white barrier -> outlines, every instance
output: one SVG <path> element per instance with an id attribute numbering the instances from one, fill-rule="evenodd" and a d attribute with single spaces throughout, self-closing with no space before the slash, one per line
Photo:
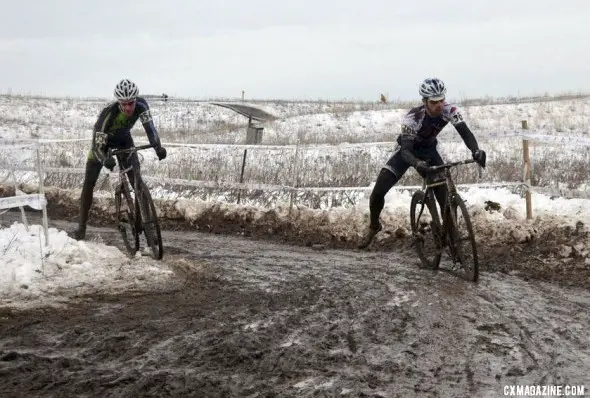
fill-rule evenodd
<path id="1" fill-rule="evenodd" d="M 383 141 L 379 142 L 365 142 L 351 143 L 345 142 L 337 144 L 277 144 L 273 145 L 265 144 L 215 144 L 207 143 L 195 144 L 171 142 L 163 142 L 162 145 L 166 147 L 207 148 L 213 148 L 224 147 L 242 149 L 293 149 L 302 148 L 311 149 L 334 148 L 375 147 L 383 146 L 392 148 L 397 145 L 397 141 Z M 510 130 L 508 131 L 488 133 L 486 137 L 480 139 L 493 138 L 517 138 L 528 139 L 532 141 L 556 143 L 570 143 L 584 142 L 584 145 L 590 145 L 590 140 L 580 136 L 555 136 L 538 134 L 530 130 L 526 133 L 518 130 Z M 21 141 L 23 142 L 34 143 L 39 145 L 51 143 L 82 142 L 91 142 L 92 138 L 76 138 L 74 139 L 42 139 L 34 141 Z M 143 140 L 138 140 L 135 144 L 140 145 L 150 144 Z M 0 146 L 3 145 L 4 141 L 0 141 Z"/>
<path id="2" fill-rule="evenodd" d="M 375 147 L 385 146 L 394 148 L 397 144 L 397 141 L 383 141 L 379 142 L 367 142 L 351 143 L 345 142 L 337 144 L 296 144 L 274 145 L 252 144 L 210 144 L 206 143 L 196 144 L 169 142 L 162 143 L 163 146 L 168 147 L 205 148 L 214 148 L 223 147 L 243 149 L 293 149 L 302 148 L 311 149 L 334 148 Z M 556 136 L 537 133 L 533 130 L 510 130 L 508 131 L 488 133 L 486 137 L 480 137 L 481 140 L 504 138 L 519 138 L 528 140 L 532 142 L 573 145 L 590 146 L 590 138 L 580 135 L 588 132 L 572 132 L 573 135 Z M 0 141 L 0 147 L 7 145 L 13 147 L 20 146 L 30 146 L 54 143 L 79 142 L 90 142 L 92 138 L 78 138 L 74 139 L 51 139 L 29 140 L 18 140 Z M 138 140 L 136 144 L 141 145 L 150 144 L 146 141 Z M 461 142 L 458 137 L 457 142 Z"/>
<path id="3" fill-rule="evenodd" d="M 31 194 L 27 195 L 23 194 L 23 195 L 14 196 L 10 197 L 0 198 L 0 209 L 7 209 L 26 206 L 29 206 L 37 210 L 43 210 L 47 204 L 47 201 L 44 195 L 38 194 Z"/>

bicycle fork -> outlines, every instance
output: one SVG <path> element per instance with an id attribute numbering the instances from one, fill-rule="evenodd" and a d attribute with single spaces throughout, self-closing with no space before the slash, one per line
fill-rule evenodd
<path id="1" fill-rule="evenodd" d="M 135 197 L 135 226 L 136 230 L 140 235 L 143 231 L 143 219 L 142 215 L 141 204 L 140 205 L 141 197 L 140 199 L 141 191 L 140 189 L 137 185 L 134 189 Z"/>
<path id="2" fill-rule="evenodd" d="M 119 222 L 118 227 L 120 231 L 126 231 L 128 226 L 130 223 L 129 212 L 130 214 L 129 204 L 127 201 L 127 196 L 123 194 L 121 184 L 115 190 L 115 194 L 117 199 L 115 202 L 115 214 L 117 215 Z"/>
<path id="3" fill-rule="evenodd" d="M 125 226 L 121 224 L 126 221 L 128 222 L 127 217 L 127 212 L 123 210 L 122 209 L 122 201 L 126 199 L 122 195 L 121 187 L 117 186 L 115 190 L 115 198 L 116 196 L 115 205 L 115 212 L 117 219 L 119 223 L 118 227 L 120 231 Z"/>
<path id="4" fill-rule="evenodd" d="M 459 231 L 457 217 L 457 210 L 455 206 L 453 206 L 454 201 L 454 197 L 451 193 L 447 199 L 445 214 L 445 219 L 444 223 L 447 228 L 444 228 L 446 237 L 444 241 L 448 242 L 449 254 L 454 264 L 458 263 L 462 264 L 465 260 L 465 256 L 462 249 L 460 232 Z"/>
<path id="5" fill-rule="evenodd" d="M 441 230 L 434 220 L 434 215 L 431 214 L 431 219 L 428 225 L 430 228 L 430 232 L 433 236 L 438 251 L 442 251 L 444 240 L 444 231 L 441 235 Z M 431 191 L 427 191 L 424 195 L 422 200 L 420 203 L 420 210 L 417 217 L 417 224 L 420 225 L 420 221 L 423 213 L 424 208 L 427 207 L 427 201 L 432 200 L 436 207 L 436 200 L 433 195 Z M 414 239 L 424 239 L 423 235 L 429 232 L 421 228 L 421 236 L 415 236 Z"/>

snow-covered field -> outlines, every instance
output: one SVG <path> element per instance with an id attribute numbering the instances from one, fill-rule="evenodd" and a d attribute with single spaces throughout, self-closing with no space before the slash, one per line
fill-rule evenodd
<path id="1" fill-rule="evenodd" d="M 342 231 L 351 236 L 358 235 L 367 222 L 368 196 L 374 177 L 391 152 L 401 117 L 407 109 L 396 109 L 395 105 L 365 104 L 358 110 L 351 110 L 351 104 L 278 102 L 264 104 L 264 108 L 282 119 L 265 125 L 263 144 L 277 146 L 272 148 L 250 147 L 244 181 L 250 184 L 270 184 L 305 187 L 360 187 L 346 202 L 330 202 L 328 193 L 313 207 L 301 196 L 296 202 L 297 210 L 308 217 L 327 215 L 335 231 Z M 117 249 L 98 242 L 78 242 L 68 238 L 63 231 L 50 230 L 50 246 L 43 246 L 39 226 L 31 226 L 27 232 L 23 225 L 18 223 L 0 230 L 0 294 L 4 302 L 22 299 L 45 300 L 58 290 L 95 290 L 110 286 L 126 287 L 165 279 L 171 274 L 164 264 L 152 262 L 141 256 L 131 260 Z M 150 105 L 170 156 L 158 163 L 151 151 L 144 153 L 143 174 L 164 180 L 168 178 L 232 183 L 238 181 L 244 149 L 227 144 L 244 144 L 246 119 L 229 110 L 203 102 L 154 102 Z M 464 115 L 490 159 L 490 166 L 480 179 L 475 168 L 457 176 L 460 182 L 516 182 L 522 177 L 522 140 L 514 135 L 521 133 L 521 120 L 527 120 L 532 133 L 582 140 L 589 133 L 590 98 L 580 98 L 560 101 L 464 107 Z M 104 102 L 64 99 L 31 99 L 16 97 L 0 97 L 0 141 L 33 140 L 83 139 L 78 142 L 41 143 L 41 158 L 48 167 L 83 168 L 92 125 Z M 479 233 L 488 239 L 520 241 L 550 225 L 585 226 L 590 224 L 590 200 L 554 197 L 533 193 L 534 222 L 526 222 L 524 198 L 505 188 L 484 188 L 480 185 L 462 189 Z M 568 141 L 553 145 L 535 144 L 531 150 L 536 179 L 551 187 L 585 189 L 590 153 L 587 146 Z M 175 200 L 175 209 L 189 219 L 222 200 L 223 195 L 204 201 L 192 190 L 178 191 L 176 184 L 154 184 L 156 197 Z M 391 190 L 382 216 L 384 224 L 406 226 L 410 192 L 401 190 Z M 281 217 L 288 218 L 288 195 L 269 200 L 270 193 L 263 193 L 258 201 L 248 200 L 246 206 L 229 203 L 220 204 L 229 212 L 253 211 L 260 216 L 272 205 Z M 3 147 L 0 184 L 11 185 L 10 175 L 5 171 L 13 166 L 18 170 L 30 169 L 36 160 L 34 152 L 20 149 L 16 151 Z M 449 159 L 466 157 L 468 153 L 449 126 L 441 135 L 441 151 Z M 50 175 L 47 181 L 61 188 L 80 187 L 81 174 Z M 576 247 L 564 247 L 564 258 L 574 252 L 587 258 L 590 246 L 587 242 Z M 501 212 L 484 211 L 485 201 L 500 202 Z M 18 182 L 34 183 L 33 173 L 17 173 Z M 140 126 L 133 131 L 137 141 L 144 141 L 144 136 Z M 404 183 L 417 183 L 416 176 L 410 171 Z M 185 143 L 208 144 L 188 148 Z"/>
<path id="2" fill-rule="evenodd" d="M 372 142 L 393 141 L 397 135 L 400 117 L 411 107 L 420 103 L 383 103 L 295 102 L 278 101 L 254 104 L 279 117 L 277 121 L 266 123 L 262 144 L 274 144 L 317 143 Z M 108 100 L 50 99 L 32 99 L 25 97 L 0 96 L 0 139 L 9 139 L 13 137 L 51 139 L 89 138 L 91 129 L 96 117 Z M 528 120 L 531 131 L 548 134 L 573 133 L 587 134 L 589 129 L 590 97 L 583 97 L 556 101 L 547 101 L 469 106 L 462 107 L 464 117 L 478 137 L 483 138 L 492 133 L 512 132 L 521 129 L 521 120 Z M 180 102 L 153 100 L 150 104 L 156 125 L 160 130 L 164 141 L 206 144 L 245 144 L 245 127 L 248 119 L 228 109 L 205 102 Z M 449 126 L 443 133 L 443 137 L 456 135 Z M 141 137 L 143 131 L 139 125 L 134 131 Z"/>

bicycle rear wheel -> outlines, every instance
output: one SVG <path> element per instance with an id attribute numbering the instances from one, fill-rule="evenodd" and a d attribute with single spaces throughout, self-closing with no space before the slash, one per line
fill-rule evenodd
<path id="1" fill-rule="evenodd" d="M 424 268 L 435 269 L 439 267 L 442 252 L 441 235 L 442 228 L 436 207 L 436 203 L 434 199 L 431 195 L 425 195 L 425 192 L 419 190 L 414 193 L 411 200 L 410 209 L 410 219 L 413 239 L 421 263 Z"/>
<path id="2" fill-rule="evenodd" d="M 469 281 L 477 282 L 479 278 L 478 252 L 472 225 L 466 206 L 462 198 L 456 193 L 452 200 L 448 223 L 449 248 L 451 253 L 451 257 L 454 265 L 459 265 L 460 269 L 459 273 L 461 277 Z"/>
<path id="3" fill-rule="evenodd" d="M 128 188 L 125 184 L 120 184 L 115 191 L 115 207 L 117 218 L 117 227 L 121 234 L 126 249 L 131 256 L 134 256 L 139 249 L 139 234 L 136 228 L 135 207 Z"/>
<path id="4" fill-rule="evenodd" d="M 138 206 L 140 211 L 144 234 L 147 242 L 152 252 L 153 257 L 158 260 L 162 259 L 163 255 L 163 246 L 160 226 L 155 207 L 151 195 L 147 186 L 142 180 L 140 183 L 139 192 L 137 192 Z"/>

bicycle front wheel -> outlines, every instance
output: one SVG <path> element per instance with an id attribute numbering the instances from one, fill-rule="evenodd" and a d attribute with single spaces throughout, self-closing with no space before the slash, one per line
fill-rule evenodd
<path id="1" fill-rule="evenodd" d="M 135 211 L 135 207 L 129 191 L 125 184 L 120 184 L 115 191 L 115 208 L 117 216 L 117 226 L 123 240 L 126 249 L 131 256 L 134 256 L 139 249 L 139 234 L 136 228 Z"/>
<path id="2" fill-rule="evenodd" d="M 143 231 L 147 242 L 152 252 L 153 257 L 158 260 L 162 259 L 163 255 L 163 246 L 159 221 L 157 216 L 156 209 L 147 185 L 141 180 L 139 191 L 136 195 L 137 197 L 139 210 L 141 214 L 141 222 L 143 227 Z"/>
<path id="3" fill-rule="evenodd" d="M 455 266 L 459 265 L 460 271 L 460 276 L 469 281 L 477 282 L 479 278 L 479 270 L 477 246 L 471 220 L 465 204 L 462 198 L 456 193 L 451 201 L 450 216 L 448 221 L 449 239 L 450 249 L 452 260 Z"/>
<path id="4" fill-rule="evenodd" d="M 436 203 L 432 196 L 425 195 L 425 192 L 419 190 L 414 193 L 411 200 L 410 209 L 410 217 L 413 240 L 421 263 L 424 268 L 435 269 L 439 267 L 442 252 L 441 235 L 442 228 L 436 207 Z"/>

